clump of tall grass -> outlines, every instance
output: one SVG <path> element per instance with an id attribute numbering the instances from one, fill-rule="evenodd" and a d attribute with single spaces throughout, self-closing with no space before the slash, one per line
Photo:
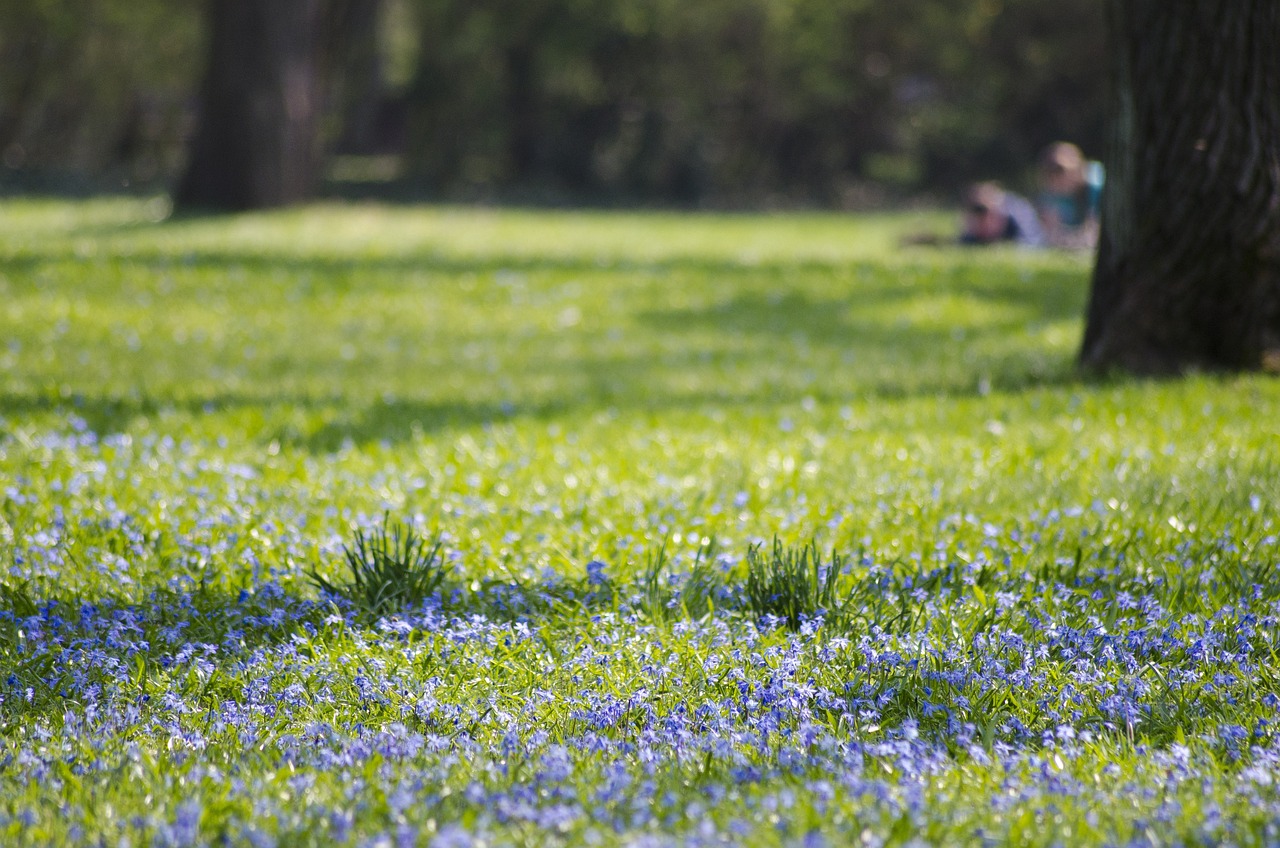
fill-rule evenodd
<path id="1" fill-rule="evenodd" d="M 357 529 L 350 544 L 343 544 L 344 560 L 350 573 L 345 581 L 333 582 L 314 568 L 310 573 L 312 582 L 321 592 L 347 599 L 357 608 L 371 615 L 378 616 L 420 604 L 438 592 L 446 577 L 446 568 L 441 554 L 442 544 L 439 532 L 429 541 L 419 535 L 411 526 L 392 521 L 385 515 L 382 526 L 369 532 Z"/>
<path id="2" fill-rule="evenodd" d="M 715 610 L 717 596 L 724 590 L 724 578 L 715 565 L 715 543 L 713 539 L 709 544 L 699 547 L 688 571 L 684 573 L 673 572 L 671 561 L 667 558 L 665 545 L 659 548 L 657 554 L 650 556 L 639 585 L 639 605 L 652 621 L 669 621 L 682 616 L 698 621 Z"/>
<path id="3" fill-rule="evenodd" d="M 846 562 L 834 549 L 825 562 L 815 540 L 801 546 L 787 546 L 775 537 L 771 549 L 766 552 L 761 544 L 749 546 L 746 559 L 745 599 L 748 609 L 761 619 L 770 616 L 782 620 L 790 629 L 798 629 L 804 620 L 822 614 L 829 624 L 844 623 L 848 616 L 851 593 L 841 593 L 840 578 Z"/>

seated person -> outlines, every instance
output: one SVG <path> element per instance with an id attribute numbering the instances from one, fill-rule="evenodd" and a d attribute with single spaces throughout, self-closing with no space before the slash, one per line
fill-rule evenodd
<path id="1" fill-rule="evenodd" d="M 1041 190 L 1038 200 L 1039 213 L 1047 242 L 1050 246 L 1077 249 L 1091 249 L 1096 245 L 1098 233 L 1098 217 L 1103 180 L 1103 170 L 1100 163 L 1087 161 L 1078 147 L 1073 144 L 1061 142 L 1050 146 L 1041 157 L 1039 171 Z"/>
<path id="2" fill-rule="evenodd" d="M 994 182 L 982 182 L 971 187 L 966 194 L 964 220 L 959 242 L 969 245 L 988 245 L 1008 243 L 1031 247 L 1043 246 L 1045 242 L 1037 214 L 1031 203 L 1021 196 L 1005 190 Z"/>

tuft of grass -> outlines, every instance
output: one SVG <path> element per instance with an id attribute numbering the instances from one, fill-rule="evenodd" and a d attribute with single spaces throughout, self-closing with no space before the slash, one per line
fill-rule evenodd
<path id="1" fill-rule="evenodd" d="M 30 581 L 21 581 L 11 582 L 6 579 L 0 579 L 0 611 L 11 613 L 14 617 L 23 618 L 33 616 L 38 613 L 38 605 L 31 592 Z"/>
<path id="2" fill-rule="evenodd" d="M 664 542 L 658 549 L 656 554 L 648 553 L 646 566 L 641 576 L 639 605 L 651 621 L 662 622 L 672 617 L 675 606 L 676 591 L 672 584 L 671 572 L 666 555 L 666 546 Z"/>
<path id="3" fill-rule="evenodd" d="M 682 615 L 692 620 L 700 620 L 715 610 L 717 598 L 725 588 L 724 577 L 715 564 L 715 539 L 698 548 L 693 562 L 688 571 L 683 573 L 673 570 L 671 561 L 667 558 L 665 544 L 660 546 L 656 555 L 650 555 L 639 583 L 639 605 L 653 622 L 668 622 Z"/>
<path id="4" fill-rule="evenodd" d="M 770 552 L 765 553 L 759 544 L 750 546 L 747 553 L 747 573 L 745 587 L 747 606 L 758 617 L 772 616 L 783 620 L 790 629 L 798 629 L 804 619 L 823 613 L 833 622 L 843 619 L 847 598 L 840 598 L 838 583 L 844 564 L 840 555 L 833 548 L 829 560 L 825 563 L 815 540 L 806 545 L 786 546 L 775 536 Z"/>
<path id="5" fill-rule="evenodd" d="M 680 603 L 686 615 L 695 620 L 699 620 L 715 611 L 715 600 L 725 589 L 724 575 L 715 565 L 715 542 L 714 537 L 710 543 L 699 548 L 692 566 L 681 586 Z"/>
<path id="6" fill-rule="evenodd" d="M 345 598 L 362 611 L 377 616 L 420 604 L 438 592 L 444 581 L 446 570 L 440 553 L 442 544 L 439 532 L 428 542 L 410 526 L 397 522 L 393 523 L 384 515 L 383 526 L 368 533 L 356 529 L 351 545 L 343 545 L 344 558 L 350 573 L 349 581 L 334 583 L 314 568 L 310 573 L 313 584 L 323 593 Z"/>

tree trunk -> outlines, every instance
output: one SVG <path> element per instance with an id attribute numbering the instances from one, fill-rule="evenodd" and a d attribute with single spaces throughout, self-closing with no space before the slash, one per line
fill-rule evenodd
<path id="1" fill-rule="evenodd" d="M 188 166 L 175 194 L 175 205 L 181 208 L 240 210 L 272 207 L 300 201 L 310 197 L 318 180 L 320 164 L 319 131 L 323 85 L 322 67 L 323 0 L 210 0 L 207 15 L 210 26 L 209 64 L 203 86 L 200 124 L 191 146 Z"/>
<path id="2" fill-rule="evenodd" d="M 328 63 L 334 80 L 334 95 L 340 117 L 341 131 L 336 146 L 339 153 L 362 155 L 378 153 L 385 147 L 384 131 L 381 125 L 386 106 L 387 93 L 378 41 L 378 30 L 382 9 L 382 0 L 330 0 L 328 51 L 333 57 Z"/>
<path id="3" fill-rule="evenodd" d="M 532 180 L 537 177 L 538 119 L 538 82 L 535 77 L 536 67 L 533 44 L 524 41 L 506 48 L 505 55 L 506 114 L 508 122 L 507 150 L 509 177 L 518 184 Z M 538 36 L 530 35 L 531 40 Z"/>
<path id="4" fill-rule="evenodd" d="M 1145 374 L 1175 374 L 1191 369 L 1280 369 L 1280 2 L 1267 0 L 1109 0 L 1113 63 L 1112 131 L 1100 240 L 1081 355 L 1082 366 L 1092 370 L 1122 369 Z"/>

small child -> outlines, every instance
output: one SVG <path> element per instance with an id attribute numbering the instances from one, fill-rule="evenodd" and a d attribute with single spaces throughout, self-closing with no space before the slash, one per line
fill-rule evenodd
<path id="1" fill-rule="evenodd" d="M 1039 172 L 1041 191 L 1038 200 L 1039 214 L 1049 246 L 1073 249 L 1091 249 L 1097 244 L 1099 211 L 1103 179 L 1103 169 L 1100 163 L 1086 160 L 1079 148 L 1072 143 L 1061 142 L 1050 145 L 1041 156 Z"/>

